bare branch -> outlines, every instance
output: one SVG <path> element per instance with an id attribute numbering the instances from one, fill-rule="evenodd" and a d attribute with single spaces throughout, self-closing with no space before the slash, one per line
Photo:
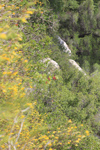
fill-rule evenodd
<path id="1" fill-rule="evenodd" d="M 16 140 L 15 143 L 18 141 L 20 134 L 22 130 L 25 119 L 25 117 L 22 121 L 20 129 Z"/>
<path id="2" fill-rule="evenodd" d="M 8 148 L 9 146 L 9 150 L 11 150 L 11 145 L 12 145 L 10 141 L 11 135 L 12 132 L 15 125 L 16 122 L 17 124 L 17 121 L 19 114 L 14 118 L 14 122 L 12 126 L 8 140 L 8 146 L 9 144 Z"/>
<path id="3" fill-rule="evenodd" d="M 44 150 L 46 150 L 46 146 L 47 147 L 49 143 L 54 142 L 52 141 L 48 141 L 44 147 Z"/>
<path id="4" fill-rule="evenodd" d="M 30 107 L 25 108 L 27 109 L 21 110 L 22 113 L 30 109 Z"/>

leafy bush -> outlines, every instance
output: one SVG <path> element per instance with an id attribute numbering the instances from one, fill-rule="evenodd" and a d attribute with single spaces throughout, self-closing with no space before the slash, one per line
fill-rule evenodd
<path id="1" fill-rule="evenodd" d="M 91 130 L 91 125 L 92 127 L 96 126 L 93 121 L 94 117 L 97 112 L 99 108 L 99 70 L 94 78 L 93 76 L 85 76 L 74 68 L 70 67 L 68 60 L 69 59 L 67 54 L 62 53 L 55 39 L 55 35 L 59 26 L 58 21 L 57 15 L 53 14 L 48 3 L 46 9 L 44 3 L 37 1 L 31 1 L 22 0 L 24 1 L 19 1 L 12 0 L 7 3 L 1 2 L 0 7 L 1 18 L 0 31 L 0 65 L 1 63 L 0 74 L 1 79 L 0 82 L 0 99 L 1 97 L 0 106 L 0 128 L 1 126 L 0 135 L 0 141 L 1 149 L 27 149 L 46 149 L 50 150 L 55 149 L 60 150 L 75 149 L 91 149 L 91 145 L 93 149 L 100 149 L 100 145 L 98 140 L 92 135 L 94 134 Z M 43 59 L 49 57 L 57 61 L 60 67 L 60 71 L 56 71 L 51 74 L 48 74 L 48 71 L 42 61 Z M 68 0 L 70 7 L 69 11 L 78 10 L 78 5 L 76 0 L 75 4 Z M 85 37 L 81 44 L 89 42 L 91 43 L 89 39 Z M 79 45 L 81 40 L 77 41 L 78 35 L 80 35 L 75 33 L 75 38 Z M 50 5 L 54 8 L 54 4 L 50 0 Z M 68 8 L 64 4 L 63 12 Z M 69 20 L 72 23 L 71 17 L 67 16 Z M 75 51 L 72 57 L 76 58 Z M 78 22 L 78 18 L 76 18 L 76 25 Z M 99 133 L 98 125 L 96 129 Z M 51 37 L 54 31 L 54 37 Z M 95 65 L 94 68 L 100 68 Z M 69 35 L 72 30 L 68 31 Z M 65 3 L 65 0 L 60 2 Z M 88 45 L 90 49 L 91 45 L 92 44 Z M 69 44 L 73 47 L 75 45 Z M 57 10 L 59 5 L 56 6 Z M 71 43 L 70 39 L 68 43 Z M 92 146 L 91 143 L 95 143 Z"/>

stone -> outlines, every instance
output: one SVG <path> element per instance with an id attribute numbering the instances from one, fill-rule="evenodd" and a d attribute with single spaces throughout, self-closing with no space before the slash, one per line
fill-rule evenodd
<path id="1" fill-rule="evenodd" d="M 65 41 L 63 41 L 58 35 L 57 38 L 59 42 L 62 47 L 64 52 L 69 54 L 70 57 L 71 55 L 71 51 Z"/>
<path id="2" fill-rule="evenodd" d="M 83 70 L 73 59 L 69 59 L 69 63 L 80 71 L 85 75 L 87 74 L 83 71 Z"/>
<path id="3" fill-rule="evenodd" d="M 50 58 L 46 58 L 41 61 L 44 63 L 46 63 L 46 67 L 49 72 L 48 71 L 49 74 L 55 72 L 55 70 L 60 70 L 60 68 L 57 62 L 55 61 Z"/>

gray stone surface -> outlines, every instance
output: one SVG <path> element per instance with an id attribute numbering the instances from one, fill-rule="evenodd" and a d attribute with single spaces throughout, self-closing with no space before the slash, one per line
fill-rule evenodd
<path id="1" fill-rule="evenodd" d="M 57 38 L 59 42 L 62 47 L 64 52 L 69 54 L 70 57 L 71 55 L 71 51 L 65 41 L 63 41 L 58 35 Z"/>

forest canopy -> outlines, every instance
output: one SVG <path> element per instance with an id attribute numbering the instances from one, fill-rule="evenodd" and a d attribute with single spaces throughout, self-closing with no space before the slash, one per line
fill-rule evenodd
<path id="1" fill-rule="evenodd" d="M 1 0 L 0 7 L 0 86 L 0 150 L 66 150 L 70 149 L 75 150 L 100 150 L 100 80 L 100 8 L 100 4 L 99 0 L 43 0 Z M 71 51 L 71 55 L 65 52 L 56 37 L 60 37 L 63 42 Z M 81 71 L 73 65 L 70 64 L 71 61 L 76 63 L 83 70 Z"/>

